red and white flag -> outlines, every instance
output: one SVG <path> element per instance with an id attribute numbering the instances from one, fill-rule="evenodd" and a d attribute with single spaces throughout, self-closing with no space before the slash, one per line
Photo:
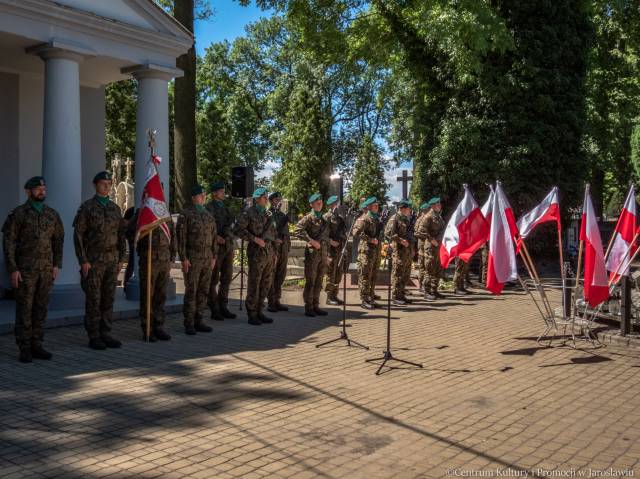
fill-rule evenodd
<path id="1" fill-rule="evenodd" d="M 156 155 L 152 155 L 148 163 L 148 167 L 146 180 L 142 196 L 142 202 L 138 216 L 136 232 L 136 242 L 155 228 L 160 227 L 169 240 L 171 237 L 170 231 L 166 223 L 172 220 L 166 204 L 164 193 L 158 172 L 157 165 L 161 162 L 161 158 Z"/>
<path id="2" fill-rule="evenodd" d="M 584 296 L 590 306 L 595 307 L 609 298 L 609 294 L 608 281 L 601 238 L 590 194 L 590 188 L 588 184 L 585 193 L 581 223 L 580 236 L 580 240 L 584 242 Z"/>
<path id="3" fill-rule="evenodd" d="M 636 241 L 634 241 L 637 229 L 637 219 L 636 208 L 635 187 L 632 185 L 630 189 L 613 234 L 614 238 L 606 263 L 607 270 L 612 272 L 611 278 L 615 278 L 616 275 L 628 275 L 630 261 L 637 247 Z"/>
<path id="4" fill-rule="evenodd" d="M 558 231 L 561 232 L 561 226 L 559 200 L 558 188 L 554 187 L 549 194 L 545 197 L 541 203 L 520 218 L 517 223 L 517 227 L 519 231 L 518 250 L 520 249 L 521 240 L 525 239 L 533 230 L 538 225 L 545 222 L 556 221 Z"/>
<path id="5" fill-rule="evenodd" d="M 489 226 L 467 186 L 468 185 L 464 185 L 465 194 L 462 200 L 457 207 L 449 221 L 446 227 L 442 243 L 440 249 L 440 257 L 442 268 L 447 268 L 450 262 L 457 256 L 467 263 L 472 255 L 486 242 Z"/>
<path id="6" fill-rule="evenodd" d="M 499 183 L 497 184 L 492 203 L 491 216 L 491 222 L 489 240 L 489 251 L 486 288 L 494 294 L 500 294 L 506 282 L 517 279 L 517 266 L 513 240 L 515 235 L 512 231 L 512 227 L 509 218 L 509 214 L 515 220 L 509 204 Z"/>
<path id="7" fill-rule="evenodd" d="M 510 234 L 512 239 L 516 240 L 515 239 L 519 234 L 517 223 L 511 206 L 508 201 L 504 192 L 500 181 L 496 182 L 495 194 L 500 196 L 500 200 L 502 205 L 509 229 Z"/>
<path id="8" fill-rule="evenodd" d="M 490 224 L 492 211 L 491 211 L 495 192 L 494 191 L 493 185 L 490 185 L 490 192 L 489 196 L 486 201 L 481 208 L 481 211 L 483 215 L 487 221 L 488 224 Z"/>

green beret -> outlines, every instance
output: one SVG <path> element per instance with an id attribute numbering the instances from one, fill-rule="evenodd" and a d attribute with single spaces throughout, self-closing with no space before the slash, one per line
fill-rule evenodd
<path id="1" fill-rule="evenodd" d="M 432 197 L 428 202 L 428 204 L 429 206 L 440 203 L 441 200 L 440 197 Z"/>
<path id="2" fill-rule="evenodd" d="M 412 205 L 410 201 L 405 199 L 406 200 L 402 200 L 397 203 L 398 207 L 401 208 L 407 207 L 411 209 Z"/>
<path id="3" fill-rule="evenodd" d="M 191 196 L 193 197 L 204 193 L 205 191 L 203 187 L 200 185 L 198 184 L 191 188 Z"/>
<path id="4" fill-rule="evenodd" d="M 208 188 L 210 192 L 214 192 L 225 188 L 225 183 L 222 181 L 216 181 L 218 182 L 211 183 Z"/>
<path id="5" fill-rule="evenodd" d="M 277 192 L 271 192 L 273 193 L 269 194 L 268 198 L 270 201 L 276 198 L 280 198 L 282 197 L 281 193 L 276 191 Z"/>
<path id="6" fill-rule="evenodd" d="M 40 186 L 45 186 L 45 181 L 43 177 L 41 176 L 34 176 L 27 181 L 24 186 L 24 189 L 28 189 L 28 190 L 39 187 Z"/>
<path id="7" fill-rule="evenodd" d="M 255 199 L 260 197 L 266 195 L 267 191 L 267 189 L 263 187 L 259 187 L 253 192 L 252 197 L 253 198 Z"/>
<path id="8" fill-rule="evenodd" d="M 108 171 L 101 171 L 95 175 L 93 179 L 93 183 L 96 184 L 101 180 L 112 180 L 112 174 Z"/>
<path id="9" fill-rule="evenodd" d="M 326 200 L 326 205 L 329 206 L 337 202 L 338 201 L 338 197 L 335 195 L 331 196 Z"/>
<path id="10" fill-rule="evenodd" d="M 431 205 L 427 202 L 425 202 L 421 204 L 420 207 L 421 211 L 423 209 L 428 209 L 430 206 Z"/>
<path id="11" fill-rule="evenodd" d="M 372 204 L 377 203 L 378 203 L 377 198 L 374 196 L 370 196 L 372 197 L 369 197 L 360 204 L 360 208 L 364 208 Z"/>
<path id="12" fill-rule="evenodd" d="M 319 193 L 315 193 L 310 196 L 309 195 L 308 202 L 311 203 L 312 203 L 320 199 L 322 199 L 322 195 Z"/>

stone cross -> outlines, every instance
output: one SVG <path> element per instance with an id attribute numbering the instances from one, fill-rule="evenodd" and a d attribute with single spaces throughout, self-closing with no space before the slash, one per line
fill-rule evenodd
<path id="1" fill-rule="evenodd" d="M 133 161 L 129 158 L 128 157 L 124 163 L 126 168 L 126 174 L 125 181 L 129 183 L 132 181 L 132 169 L 135 162 Z"/>
<path id="2" fill-rule="evenodd" d="M 402 170 L 402 176 L 397 176 L 397 181 L 402 182 L 402 199 L 404 200 L 408 198 L 408 183 L 413 180 L 413 176 L 409 176 L 407 170 Z"/>

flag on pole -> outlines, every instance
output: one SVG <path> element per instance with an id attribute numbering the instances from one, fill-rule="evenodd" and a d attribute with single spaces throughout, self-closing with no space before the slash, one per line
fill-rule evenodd
<path id="1" fill-rule="evenodd" d="M 635 187 L 631 185 L 624 205 L 613 233 L 614 237 L 606 263 L 607 270 L 612 272 L 611 278 L 613 279 L 617 274 L 624 275 L 628 275 L 630 260 L 637 247 L 634 240 L 637 229 L 636 200 L 635 195 Z"/>
<path id="2" fill-rule="evenodd" d="M 601 238 L 590 194 L 590 188 L 588 184 L 585 193 L 581 223 L 580 236 L 580 240 L 584 242 L 584 296 L 590 306 L 595 307 L 604 301 L 608 299 L 609 294 L 608 281 Z"/>
<path id="3" fill-rule="evenodd" d="M 491 222 L 489 240 L 489 251 L 486 288 L 494 294 L 500 294 L 506 282 L 517 279 L 517 267 L 513 241 L 514 236 L 509 218 L 509 215 L 513 216 L 510 206 L 499 183 L 497 184 L 492 203 L 491 216 Z"/>
<path id="4" fill-rule="evenodd" d="M 517 223 L 511 206 L 508 201 L 504 192 L 500 181 L 496 182 L 495 194 L 500 196 L 501 206 L 503 208 L 506 220 L 509 227 L 509 231 L 512 239 L 516 240 L 515 239 L 519 234 Z"/>
<path id="5" fill-rule="evenodd" d="M 166 204 L 164 193 L 158 172 L 157 165 L 162 161 L 159 156 L 152 154 L 148 163 L 148 167 L 146 179 L 142 197 L 142 203 L 139 212 L 136 231 L 136 242 L 156 227 L 160 227 L 169 240 L 171 237 L 170 231 L 166 223 L 172 219 Z"/>
<path id="6" fill-rule="evenodd" d="M 490 185 L 490 192 L 489 196 L 486 201 L 481 208 L 481 211 L 487 222 L 489 225 L 491 221 L 491 211 L 494 195 L 494 190 L 493 185 Z"/>
<path id="7" fill-rule="evenodd" d="M 517 223 L 517 227 L 519 232 L 519 236 L 517 249 L 519 250 L 522 240 L 526 238 L 533 230 L 538 225 L 545 222 L 556 221 L 558 231 L 561 232 L 561 225 L 559 201 L 558 188 L 554 187 L 546 197 L 545 197 L 541 203 L 520 218 Z"/>
<path id="8" fill-rule="evenodd" d="M 442 267 L 446 269 L 453 258 L 458 257 L 467 263 L 472 255 L 486 242 L 489 226 L 481 212 L 467 185 L 463 185 L 465 191 L 464 196 L 454 212 L 446 227 L 442 243 L 440 249 L 440 258 Z"/>

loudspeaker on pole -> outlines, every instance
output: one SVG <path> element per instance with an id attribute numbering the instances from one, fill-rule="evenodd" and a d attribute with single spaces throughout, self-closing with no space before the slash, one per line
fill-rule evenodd
<path id="1" fill-rule="evenodd" d="M 250 198 L 254 190 L 254 171 L 252 167 L 248 166 L 238 166 L 232 168 L 231 173 L 232 184 L 231 191 L 231 196 L 239 198 Z"/>

